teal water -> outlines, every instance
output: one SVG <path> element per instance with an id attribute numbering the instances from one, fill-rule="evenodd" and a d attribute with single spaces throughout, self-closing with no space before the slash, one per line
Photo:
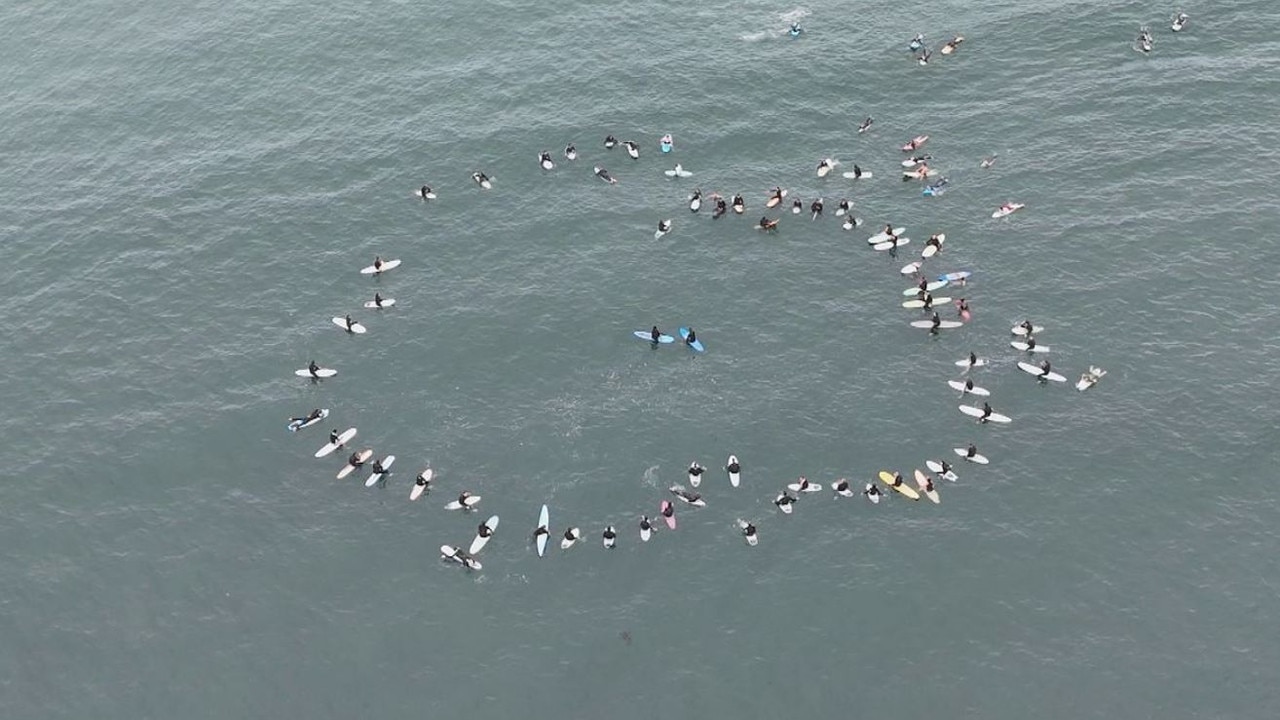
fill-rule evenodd
<path id="1" fill-rule="evenodd" d="M 20 4 L 0 10 L 6 78 L 0 112 L 2 290 L 11 332 L 0 349 L 10 470 L 0 490 L 0 716 L 16 718 L 438 717 L 675 717 L 1264 718 L 1280 713 L 1275 406 L 1277 212 L 1266 170 L 1277 159 L 1277 9 L 1257 1 L 1193 7 L 1187 32 L 1168 32 L 1169 8 L 1137 3 L 837 4 L 592 5 L 231 2 Z M 796 476 L 864 482 L 882 467 L 908 471 L 971 440 L 993 461 L 940 486 L 942 505 L 806 496 L 787 518 L 769 500 Z M 929 272 L 971 268 L 972 323 L 934 340 L 907 325 L 898 271 L 932 230 L 949 238 Z M 1055 369 L 1073 379 L 1092 363 L 1110 371 L 1097 389 L 1041 388 L 1016 370 L 1006 328 L 1028 315 L 1044 326 Z M 399 458 L 385 489 L 332 479 L 341 460 L 311 458 L 328 428 L 354 425 L 363 445 Z M 641 547 L 634 529 L 694 458 L 708 466 L 705 510 L 678 509 L 680 526 Z M 945 381 L 971 348 L 994 359 L 978 378 L 1013 425 L 979 428 L 958 413 Z M 478 520 L 440 509 L 465 488 L 503 521 L 476 575 L 439 562 L 438 545 L 468 543 Z M 920 132 L 953 185 L 936 199 L 897 179 L 900 144 Z M 826 218 L 785 215 L 776 236 L 752 230 L 768 188 L 826 199 Z M 554 534 L 581 525 L 586 542 L 538 560 L 524 539 L 546 501 Z M 746 195 L 746 217 L 690 215 L 683 200 L 692 187 Z M 650 350 L 631 329 L 693 325 L 709 351 Z M 903 48 L 913 33 L 966 35 L 957 55 L 917 67 Z M 896 261 L 866 249 L 863 238 L 891 219 L 914 238 Z M 857 184 L 812 172 L 826 155 L 877 173 Z M 285 420 L 316 406 L 332 408 L 331 423 L 290 435 Z M 291 376 L 312 357 L 342 374 L 318 386 Z M 409 504 L 411 477 L 428 464 L 439 473 L 432 495 Z M 832 211 L 848 195 L 869 225 L 846 234 Z M 743 488 L 733 491 L 716 470 L 731 451 L 743 459 Z M 327 318 L 349 312 L 371 328 L 365 337 L 344 337 Z M 377 254 L 405 265 L 375 281 L 356 272 Z M 640 161 L 600 147 L 606 133 L 641 143 Z M 1128 47 L 1140 23 L 1153 25 L 1156 51 L 1144 57 Z M 762 543 L 747 549 L 732 521 L 755 519 Z M 401 304 L 378 314 L 359 307 L 377 289 Z M 605 523 L 619 526 L 619 548 L 607 554 L 598 542 Z M 1005 199 L 1029 205 L 1006 221 L 988 216 Z M 780 35 L 792 16 L 810 29 L 798 42 Z M 660 172 L 679 161 L 696 175 L 674 182 Z M 410 194 L 426 182 L 441 196 L 426 206 Z M 468 179 L 479 168 L 496 179 L 487 194 Z M 590 175 L 599 163 L 621 180 L 611 188 Z M 560 164 L 547 174 L 534 161 L 544 149 Z M 676 135 L 671 157 L 656 152 L 663 132 Z M 670 217 L 673 233 L 655 242 L 655 222 Z"/>

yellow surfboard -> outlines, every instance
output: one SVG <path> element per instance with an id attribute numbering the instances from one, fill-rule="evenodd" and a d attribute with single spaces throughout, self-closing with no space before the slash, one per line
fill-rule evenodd
<path id="1" fill-rule="evenodd" d="M 914 476 L 920 490 L 930 500 L 936 504 L 940 503 L 940 497 L 935 487 L 930 489 L 930 478 L 919 469 L 915 469 Z"/>
<path id="2" fill-rule="evenodd" d="M 914 489 L 905 484 L 905 480 L 895 485 L 895 479 L 893 473 L 883 470 L 879 472 L 879 477 L 883 482 L 910 499 L 919 500 L 919 493 Z"/>

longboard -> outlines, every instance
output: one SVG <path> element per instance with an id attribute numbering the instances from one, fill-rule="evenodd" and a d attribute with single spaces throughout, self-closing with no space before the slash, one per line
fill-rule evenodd
<path id="1" fill-rule="evenodd" d="M 482 536 L 477 532 L 476 536 L 473 540 L 469 548 L 469 553 L 474 555 L 480 552 L 487 544 L 491 537 L 492 532 L 496 530 L 499 524 L 499 515 L 493 515 L 488 518 L 484 524 L 491 534 L 488 537 Z"/>
<path id="2" fill-rule="evenodd" d="M 368 331 L 366 327 L 357 322 L 353 322 L 350 328 L 347 327 L 345 318 L 341 317 L 333 317 L 332 322 L 340 328 L 354 334 L 364 334 Z"/>
<path id="3" fill-rule="evenodd" d="M 313 456 L 317 458 L 325 457 L 333 452 L 356 436 L 357 432 L 357 428 L 353 427 L 348 429 L 339 435 L 337 443 L 327 443 L 318 450 Z"/>
<path id="4" fill-rule="evenodd" d="M 287 429 L 292 432 L 296 432 L 300 430 L 318 423 L 329 416 L 330 410 L 326 408 L 320 409 L 320 413 L 318 417 L 307 420 L 291 420 L 287 425 Z"/>
<path id="5" fill-rule="evenodd" d="M 981 420 L 983 413 L 982 408 L 968 405 L 960 405 L 959 408 L 962 413 Z M 1011 418 L 1003 414 L 992 412 L 985 420 L 997 423 L 1006 424 L 1011 422 Z"/>
<path id="6" fill-rule="evenodd" d="M 390 467 L 396 459 L 396 455 L 387 455 L 380 463 L 383 468 L 383 473 L 372 473 L 365 483 L 365 487 L 372 487 L 384 478 L 389 472 Z"/>
<path id="7" fill-rule="evenodd" d="M 637 330 L 632 332 L 634 336 L 647 342 L 653 342 L 650 331 Z M 657 342 L 664 344 L 669 344 L 674 342 L 675 338 L 669 335 L 664 334 L 660 334 L 659 338 Z"/>
<path id="8" fill-rule="evenodd" d="M 903 495 L 913 500 L 918 500 L 920 496 L 918 492 L 905 483 L 905 478 L 901 483 L 896 484 L 892 473 L 883 470 L 878 472 L 878 477 L 886 484 Z"/>
<path id="9" fill-rule="evenodd" d="M 537 551 L 539 558 L 544 556 L 550 532 L 538 535 L 536 542 Z M 543 504 L 540 511 L 537 527 L 541 527 L 549 529 L 549 511 L 547 505 Z"/>
<path id="10" fill-rule="evenodd" d="M 358 468 L 349 462 L 337 472 L 336 479 L 342 480 Z M 364 449 L 358 452 L 357 456 L 362 466 L 373 456 L 373 449 Z"/>
<path id="11" fill-rule="evenodd" d="M 382 262 L 381 267 L 375 267 L 373 264 L 361 269 L 361 274 L 372 275 L 376 275 L 397 268 L 401 263 L 401 259 L 395 259 Z"/>
<path id="12" fill-rule="evenodd" d="M 1020 361 L 1017 364 L 1020 370 L 1039 379 L 1052 381 L 1062 383 L 1066 381 L 1065 377 L 1058 373 L 1050 371 L 1049 373 L 1045 374 L 1040 367 L 1032 364 Z"/>
<path id="13" fill-rule="evenodd" d="M 988 464 L 989 460 L 984 456 L 980 454 L 976 454 L 971 457 L 967 455 L 968 451 L 967 448 L 953 448 L 955 454 L 968 461 L 984 465 Z"/>

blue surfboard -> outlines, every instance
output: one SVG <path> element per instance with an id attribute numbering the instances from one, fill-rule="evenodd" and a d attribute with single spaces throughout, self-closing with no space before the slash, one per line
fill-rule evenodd
<path id="1" fill-rule="evenodd" d="M 966 279 L 973 274 L 969 271 L 958 271 L 939 275 L 937 279 L 940 281 L 957 281 Z"/>
<path id="2" fill-rule="evenodd" d="M 700 340 L 694 340 L 694 343 L 686 343 L 689 347 L 698 352 L 704 352 L 705 348 Z M 686 327 L 680 327 L 678 331 L 682 339 L 687 339 L 690 330 Z"/>
<path id="3" fill-rule="evenodd" d="M 633 332 L 634 336 L 647 342 L 653 342 L 650 331 L 637 330 Z M 675 338 L 669 335 L 660 334 L 658 342 L 664 344 L 669 344 L 674 342 Z"/>

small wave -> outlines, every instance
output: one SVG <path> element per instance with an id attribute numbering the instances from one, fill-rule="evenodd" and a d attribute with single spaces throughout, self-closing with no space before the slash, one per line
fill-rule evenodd
<path id="1" fill-rule="evenodd" d="M 779 18 L 783 21 L 788 23 L 795 22 L 803 18 L 812 15 L 811 11 L 804 7 L 797 7 L 779 15 Z"/>
<path id="2" fill-rule="evenodd" d="M 745 34 L 740 36 L 740 39 L 747 42 L 758 42 L 764 40 L 769 37 L 770 33 L 766 31 L 757 32 Z"/>

